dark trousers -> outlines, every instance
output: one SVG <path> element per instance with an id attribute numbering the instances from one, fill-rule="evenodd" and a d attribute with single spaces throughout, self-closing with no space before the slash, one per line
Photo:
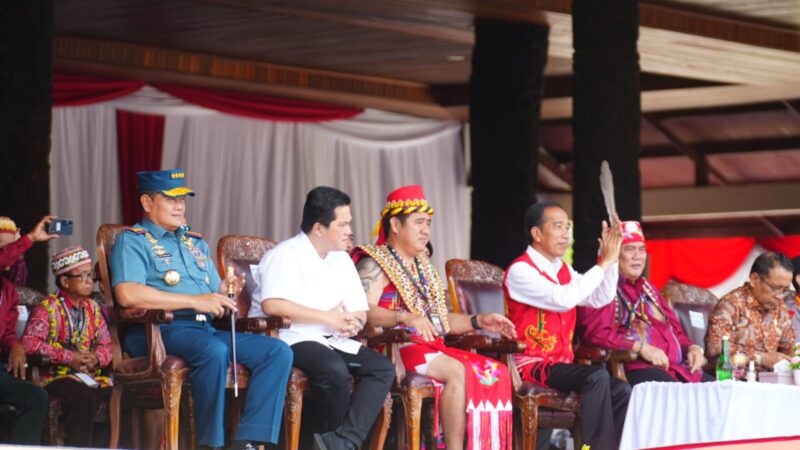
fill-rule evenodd
<path id="1" fill-rule="evenodd" d="M 26 381 L 15 378 L 8 372 L 4 364 L 0 364 L 0 403 L 11 404 L 16 410 L 15 424 L 10 443 L 26 445 L 38 445 L 41 441 L 43 426 L 48 410 L 48 395 L 46 390 Z"/>
<path id="2" fill-rule="evenodd" d="M 338 435 L 354 443 L 356 447 L 360 447 L 383 405 L 394 378 L 394 367 L 386 357 L 363 346 L 357 354 L 351 354 L 330 348 L 317 342 L 308 341 L 295 344 L 291 347 L 294 352 L 294 366 L 304 371 L 310 380 L 313 400 L 313 411 L 317 411 L 319 422 L 315 428 L 320 432 L 334 431 Z M 357 381 L 351 395 L 351 373 Z"/>
<path id="3" fill-rule="evenodd" d="M 640 383 L 651 381 L 670 382 L 680 382 L 678 381 L 686 382 L 686 380 L 676 378 L 664 370 L 656 368 L 646 368 L 644 369 L 639 369 L 628 372 L 626 372 L 626 377 L 630 385 L 634 386 Z M 710 375 L 704 372 L 701 379 L 702 382 L 707 382 L 714 381 L 714 378 Z"/>
<path id="4" fill-rule="evenodd" d="M 105 397 L 110 396 L 110 389 L 92 388 L 79 381 L 68 378 L 62 378 L 54 381 L 47 385 L 46 389 L 52 398 L 60 399 L 64 415 L 65 445 L 71 447 L 93 447 L 94 418 L 97 412 L 98 403 Z"/>
<path id="5" fill-rule="evenodd" d="M 581 430 L 583 443 L 590 445 L 593 450 L 616 450 L 621 436 L 631 390 L 628 384 L 610 376 L 606 369 L 596 365 L 556 364 L 550 370 L 546 384 L 552 388 L 564 391 L 576 391 L 580 394 L 581 408 Z"/>
<path id="6" fill-rule="evenodd" d="M 225 406 L 225 392 L 226 374 L 232 358 L 231 332 L 217 330 L 208 323 L 176 319 L 172 324 L 161 326 L 161 332 L 167 354 L 178 356 L 186 361 L 191 368 L 190 379 L 195 408 L 197 439 L 200 445 L 215 447 L 223 446 L 225 439 L 223 425 Z M 279 435 L 287 384 L 292 365 L 292 353 L 290 348 L 280 340 L 260 335 L 237 333 L 237 362 L 251 370 L 246 401 L 235 439 L 267 443 L 277 443 Z M 133 356 L 146 355 L 146 344 L 143 331 L 137 331 L 126 336 L 126 347 Z"/>

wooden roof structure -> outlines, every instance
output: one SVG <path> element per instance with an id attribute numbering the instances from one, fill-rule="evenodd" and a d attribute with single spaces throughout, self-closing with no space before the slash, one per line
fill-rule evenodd
<path id="1" fill-rule="evenodd" d="M 541 190 L 566 200 L 571 189 L 571 100 L 572 36 L 569 0 L 245 0 L 55 0 L 55 68 L 66 71 L 213 87 L 375 108 L 434 118 L 467 119 L 474 21 L 479 18 L 532 23 L 550 27 L 542 117 L 539 178 Z M 735 186 L 767 186 L 771 191 L 751 191 L 752 200 L 743 211 L 698 219 L 698 223 L 722 233 L 776 234 L 800 232 L 800 184 L 800 2 L 793 0 L 641 0 L 639 50 L 642 75 L 642 186 L 644 190 L 720 188 Z M 643 196 L 645 220 L 664 236 L 674 235 L 674 221 L 687 219 L 678 201 L 672 214 L 648 214 L 647 195 Z M 769 210 L 759 209 L 758 196 L 781 196 L 785 205 Z"/>

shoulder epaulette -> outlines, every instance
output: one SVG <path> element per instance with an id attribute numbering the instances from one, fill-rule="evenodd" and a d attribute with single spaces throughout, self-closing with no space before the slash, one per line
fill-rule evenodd
<path id="1" fill-rule="evenodd" d="M 140 227 L 127 227 L 126 230 L 136 234 L 146 234 L 147 232 L 148 231 L 144 228 Z"/>
<path id="2" fill-rule="evenodd" d="M 198 239 L 202 239 L 203 237 L 204 236 L 200 233 L 193 231 L 189 231 L 185 233 L 190 236 Z"/>

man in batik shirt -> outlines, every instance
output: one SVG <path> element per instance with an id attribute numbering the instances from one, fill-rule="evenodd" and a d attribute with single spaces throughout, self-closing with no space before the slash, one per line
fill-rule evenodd
<path id="1" fill-rule="evenodd" d="M 53 365 L 42 372 L 41 379 L 51 397 L 60 399 L 65 415 L 66 446 L 74 447 L 93 447 L 93 422 L 100 398 L 107 398 L 110 393 L 110 379 L 102 371 L 112 360 L 112 343 L 104 316 L 97 303 L 89 298 L 94 284 L 94 275 L 89 253 L 78 245 L 61 251 L 52 258 L 51 267 L 56 279 L 57 291 L 37 305 L 32 313 L 21 340 L 27 354 L 48 355 Z"/>
<path id="2" fill-rule="evenodd" d="M 468 448 L 511 448 L 511 385 L 509 371 L 503 364 L 476 354 L 446 347 L 443 342 L 444 334 L 460 334 L 479 329 L 500 333 L 509 338 L 517 337 L 513 324 L 504 316 L 497 314 L 479 314 L 471 316 L 447 312 L 445 293 L 440 277 L 424 252 L 430 236 L 430 225 L 433 208 L 429 206 L 421 186 L 413 185 L 400 188 L 390 193 L 377 228 L 378 240 L 375 245 L 356 246 L 353 253 L 369 303 L 368 322 L 383 327 L 405 326 L 415 331 L 414 343 L 400 348 L 402 363 L 406 370 L 428 376 L 442 384 L 440 408 L 447 449 L 464 449 L 463 441 L 465 426 L 469 437 Z M 477 406 L 482 402 L 491 404 L 497 415 L 496 427 L 492 427 L 491 412 Z"/>
<path id="3" fill-rule="evenodd" d="M 752 266 L 748 282 L 722 297 L 709 316 L 709 324 L 705 338 L 706 352 L 709 358 L 716 358 L 721 352 L 722 336 L 729 335 L 730 353 L 740 352 L 745 354 L 758 365 L 768 369 L 781 360 L 788 359 L 795 341 L 795 332 L 788 309 L 784 303 L 784 299 L 792 282 L 793 265 L 785 255 L 775 252 L 766 252 L 757 257 Z"/>
<path id="4" fill-rule="evenodd" d="M 684 333 L 677 315 L 661 295 L 643 275 L 647 260 L 646 242 L 641 225 L 635 221 L 622 222 L 623 238 L 619 261 L 620 275 L 615 300 L 601 308 L 578 307 L 578 327 L 582 343 L 602 348 L 634 350 L 640 357 L 634 361 L 625 364 L 626 378 L 632 386 L 645 381 L 682 381 L 686 382 L 711 381 L 712 377 L 701 372 L 704 361 L 703 348 L 697 345 Z"/>

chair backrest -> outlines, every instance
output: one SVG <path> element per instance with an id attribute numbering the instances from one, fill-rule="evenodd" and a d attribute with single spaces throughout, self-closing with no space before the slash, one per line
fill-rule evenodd
<path id="1" fill-rule="evenodd" d="M 256 266 L 267 252 L 276 246 L 275 241 L 259 236 L 237 235 L 225 235 L 218 241 L 217 250 L 217 268 L 221 277 L 225 278 L 226 267 L 232 266 L 236 274 L 244 273 L 246 277 L 245 287 L 237 298 L 237 306 L 240 317 L 246 317 L 252 304 L 255 285 L 250 268 L 251 264 Z"/>
<path id="2" fill-rule="evenodd" d="M 120 224 L 104 224 L 99 227 L 96 236 L 97 253 L 98 261 L 96 267 L 96 272 L 105 304 L 105 311 L 107 315 L 107 323 L 112 340 L 113 350 L 113 355 L 112 368 L 117 366 L 123 357 L 122 349 L 120 344 L 124 338 L 124 327 L 118 327 L 116 322 L 114 313 L 116 304 L 116 299 L 111 284 L 111 277 L 109 265 L 109 259 L 111 252 L 118 237 L 128 227 Z"/>
<path id="3" fill-rule="evenodd" d="M 505 314 L 505 307 L 503 287 L 504 270 L 499 267 L 486 262 L 475 260 L 449 259 L 445 266 L 452 311 L 467 314 L 489 313 L 491 312 Z"/>
<path id="4" fill-rule="evenodd" d="M 717 297 L 708 290 L 671 280 L 665 286 L 662 290 L 662 294 L 672 307 L 679 319 L 684 331 L 695 344 L 705 347 L 704 340 L 709 316 L 718 301 Z"/>
<path id="5" fill-rule="evenodd" d="M 110 254 L 119 235 L 126 229 L 126 225 L 116 224 L 104 224 L 99 227 L 96 235 L 97 255 L 98 259 L 97 268 L 98 272 L 97 274 L 103 296 L 106 302 L 106 307 L 111 309 L 115 306 L 116 301 L 111 284 L 109 261 Z"/>
<path id="6" fill-rule="evenodd" d="M 19 305 L 25 307 L 25 312 L 21 311 L 16 326 L 16 335 L 18 339 L 21 337 L 29 317 L 32 312 L 34 307 L 47 297 L 46 295 L 35 289 L 25 286 L 15 286 L 15 291 L 18 293 Z"/>
<path id="7" fill-rule="evenodd" d="M 506 315 L 505 298 L 503 286 L 504 269 L 489 263 L 477 260 L 450 259 L 446 262 L 445 269 L 453 312 L 466 314 L 495 313 Z M 511 353 L 497 355 L 501 361 L 506 364 L 510 372 L 515 392 L 522 384 L 519 373 L 516 368 L 515 360 Z M 498 333 L 480 332 L 495 337 L 499 337 Z"/>

